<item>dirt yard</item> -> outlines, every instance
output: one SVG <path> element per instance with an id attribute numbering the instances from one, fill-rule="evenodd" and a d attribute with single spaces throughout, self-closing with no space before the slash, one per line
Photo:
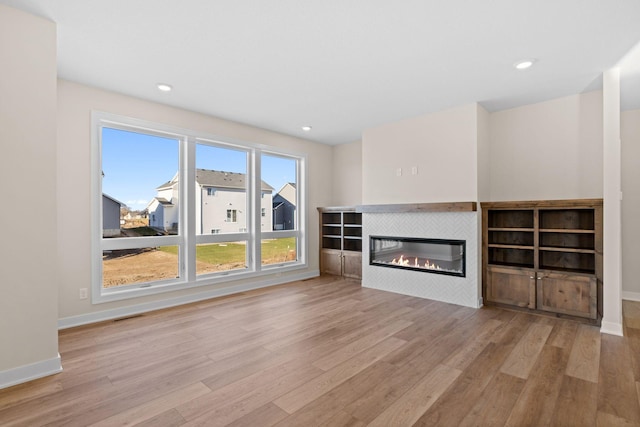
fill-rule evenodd
<path id="1" fill-rule="evenodd" d="M 147 249 L 142 251 L 137 250 L 125 251 L 118 251 L 103 257 L 103 287 L 109 287 L 175 278 L 178 274 L 178 262 L 175 254 L 153 249 Z M 202 274 L 219 271 L 225 271 L 244 267 L 244 263 L 212 264 L 196 260 L 196 268 L 197 274 Z M 277 261 L 264 260 L 269 264 Z"/>

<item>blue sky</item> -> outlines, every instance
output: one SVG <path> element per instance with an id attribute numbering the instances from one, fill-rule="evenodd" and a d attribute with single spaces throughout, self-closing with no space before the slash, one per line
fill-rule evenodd
<path id="1" fill-rule="evenodd" d="M 103 192 L 125 204 L 135 210 L 144 209 L 148 203 L 156 194 L 156 187 L 172 179 L 178 169 L 179 156 L 178 151 L 178 140 L 114 129 L 104 128 L 102 136 L 102 169 L 103 173 L 102 186 Z M 245 152 L 198 144 L 196 150 L 196 168 L 246 173 Z M 267 155 L 262 155 L 262 179 L 278 191 L 286 182 L 295 182 L 295 161 Z"/>

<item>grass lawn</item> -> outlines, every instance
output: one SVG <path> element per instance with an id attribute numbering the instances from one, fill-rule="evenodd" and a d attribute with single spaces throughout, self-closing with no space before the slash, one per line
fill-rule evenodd
<path id="1" fill-rule="evenodd" d="M 222 244 L 207 244 L 197 245 L 196 250 L 196 260 L 210 264 L 230 264 L 245 263 L 246 247 L 245 243 L 236 243 L 230 242 Z M 262 243 L 262 264 L 270 264 L 287 261 L 295 260 L 296 254 L 296 238 L 292 237 L 290 238 L 285 238 L 265 240 Z M 171 246 L 169 247 L 160 247 L 160 250 L 177 255 L 177 246 Z"/>

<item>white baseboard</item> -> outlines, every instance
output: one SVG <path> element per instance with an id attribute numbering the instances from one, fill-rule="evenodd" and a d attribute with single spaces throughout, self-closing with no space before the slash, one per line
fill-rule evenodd
<path id="1" fill-rule="evenodd" d="M 252 290 L 320 276 L 319 270 L 312 270 L 297 274 L 271 278 L 267 280 L 261 280 L 258 282 L 233 286 L 201 292 L 189 295 L 177 297 L 108 310 L 63 318 L 58 320 L 58 328 L 63 329 L 109 320 L 130 316 L 147 312 L 181 305 L 218 297 Z"/>
<path id="2" fill-rule="evenodd" d="M 61 372 L 62 368 L 60 354 L 51 359 L 41 361 L 0 372 L 0 389 L 9 387 Z"/>
<path id="3" fill-rule="evenodd" d="M 640 303 L 640 292 L 622 291 L 622 300 L 639 301 Z"/>
<path id="4" fill-rule="evenodd" d="M 601 326 L 600 332 L 612 335 L 621 336 L 623 336 L 623 328 L 621 323 L 618 323 L 602 321 Z"/>

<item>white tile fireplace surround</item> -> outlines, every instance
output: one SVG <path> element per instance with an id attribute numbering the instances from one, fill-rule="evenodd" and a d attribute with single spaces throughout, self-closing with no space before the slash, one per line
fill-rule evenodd
<path id="1" fill-rule="evenodd" d="M 481 307 L 481 291 L 479 275 L 479 211 L 463 212 L 369 212 L 364 205 L 362 216 L 363 257 L 362 286 L 376 289 L 425 298 L 476 308 Z M 459 277 L 371 265 L 369 265 L 369 236 L 385 236 L 438 239 L 466 240 L 466 277 Z"/>

